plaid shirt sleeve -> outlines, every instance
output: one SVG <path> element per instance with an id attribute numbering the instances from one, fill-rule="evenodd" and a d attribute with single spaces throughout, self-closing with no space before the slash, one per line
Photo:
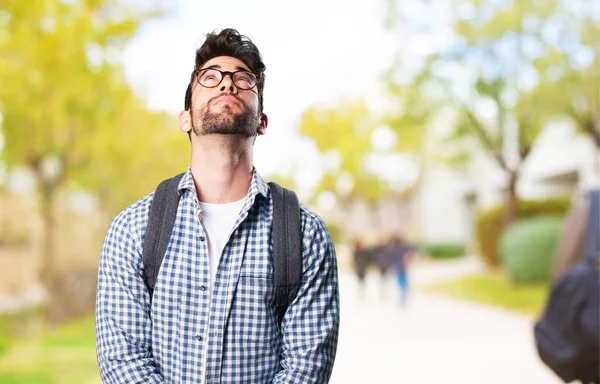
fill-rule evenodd
<path id="1" fill-rule="evenodd" d="M 328 383 L 331 374 L 336 353 L 338 337 L 340 315 L 339 310 L 339 292 L 336 257 L 332 241 L 323 221 L 317 216 L 313 216 L 310 234 L 303 239 L 303 254 L 304 272 L 302 284 L 295 299 L 290 305 L 282 322 L 282 370 L 278 372 L 274 379 L 272 384 L 295 383 Z"/>
<path id="2" fill-rule="evenodd" d="M 115 218 L 107 233 L 100 258 L 96 304 L 96 332 L 97 354 L 101 377 L 104 384 L 131 383 L 151 383 L 160 384 L 165 382 L 156 369 L 150 347 L 151 329 L 151 322 L 149 314 L 149 295 L 141 271 L 142 258 L 139 240 L 133 235 L 129 223 L 127 209 Z"/>

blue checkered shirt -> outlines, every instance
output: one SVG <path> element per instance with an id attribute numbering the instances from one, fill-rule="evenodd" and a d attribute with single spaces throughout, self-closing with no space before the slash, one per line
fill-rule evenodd
<path id="1" fill-rule="evenodd" d="M 272 201 L 268 184 L 254 171 L 248 195 L 220 259 L 209 311 L 209 248 L 199 216 L 199 205 L 191 173 L 189 167 L 179 183 L 180 201 L 171 239 L 161 267 L 151 302 L 143 277 L 142 249 L 153 193 L 146 196 L 120 213 L 111 224 L 105 239 L 100 259 L 96 307 L 96 336 L 98 361 L 103 382 L 107 384 L 128 383 L 328 383 L 336 353 L 339 325 L 339 297 L 337 267 L 334 247 L 322 219 L 305 207 L 301 205 L 303 272 L 302 283 L 298 293 L 285 315 L 280 329 L 274 304 L 273 261 L 271 231 Z M 202 369 L 202 361 L 206 354 L 206 373 Z"/>

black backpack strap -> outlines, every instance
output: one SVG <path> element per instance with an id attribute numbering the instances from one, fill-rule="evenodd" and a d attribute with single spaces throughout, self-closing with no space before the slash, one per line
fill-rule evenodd
<path id="1" fill-rule="evenodd" d="M 278 321 L 280 325 L 288 306 L 295 298 L 302 280 L 302 243 L 301 222 L 299 202 L 295 193 L 282 187 L 275 183 L 269 183 L 273 201 L 273 213 L 272 230 L 274 253 L 274 270 L 275 300 L 278 316 Z"/>
<path id="2" fill-rule="evenodd" d="M 593 189 L 588 192 L 589 203 L 588 218 L 586 228 L 584 250 L 584 257 L 587 262 L 593 265 L 597 265 L 600 254 L 600 189 Z"/>
<path id="3" fill-rule="evenodd" d="M 143 247 L 143 253 L 144 279 L 148 288 L 151 300 L 153 295 L 153 291 L 163 259 L 169 243 L 178 208 L 179 198 L 178 186 L 183 174 L 183 173 L 172 178 L 162 181 L 157 188 L 154 194 L 147 225 Z"/>

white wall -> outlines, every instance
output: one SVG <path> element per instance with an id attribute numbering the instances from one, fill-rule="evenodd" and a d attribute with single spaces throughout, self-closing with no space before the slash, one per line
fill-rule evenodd
<path id="1" fill-rule="evenodd" d="M 422 240 L 428 242 L 463 242 L 469 238 L 469 215 L 466 204 L 463 198 L 467 185 L 466 180 L 446 167 L 430 167 L 426 172 L 418 198 L 418 216 L 421 226 L 421 232 Z"/>

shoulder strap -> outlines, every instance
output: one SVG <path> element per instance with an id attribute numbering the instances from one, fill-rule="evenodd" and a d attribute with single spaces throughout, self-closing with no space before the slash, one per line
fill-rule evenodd
<path id="1" fill-rule="evenodd" d="M 178 186 L 183 173 L 172 178 L 162 181 L 157 188 L 154 194 L 145 234 L 143 249 L 143 254 L 144 278 L 152 299 L 154 286 L 167 248 L 168 247 L 178 208 L 179 200 Z"/>
<path id="2" fill-rule="evenodd" d="M 596 265 L 600 252 L 600 189 L 594 189 L 589 191 L 588 197 L 589 199 L 589 205 L 588 217 L 585 236 L 584 255 L 586 261 L 592 263 L 592 265 Z"/>
<path id="3" fill-rule="evenodd" d="M 300 286 L 302 278 L 302 242 L 301 223 L 299 202 L 295 193 L 280 186 L 273 182 L 269 183 L 273 201 L 273 213 L 272 230 L 274 253 L 275 304 L 277 309 L 279 325 L 280 324 L 289 304 L 294 300 Z"/>

